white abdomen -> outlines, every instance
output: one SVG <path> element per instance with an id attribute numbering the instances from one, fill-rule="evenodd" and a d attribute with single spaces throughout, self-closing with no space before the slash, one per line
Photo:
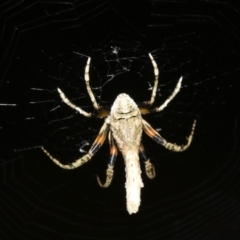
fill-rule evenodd
<path id="1" fill-rule="evenodd" d="M 139 160 L 138 151 L 132 151 L 130 150 L 124 154 L 125 166 L 126 166 L 125 171 L 126 169 L 126 182 L 125 186 L 126 188 L 126 192 L 127 210 L 130 214 L 138 212 L 138 209 L 140 205 L 141 200 L 140 196 L 141 192 L 141 188 L 144 186 L 141 177 L 141 172 Z"/>

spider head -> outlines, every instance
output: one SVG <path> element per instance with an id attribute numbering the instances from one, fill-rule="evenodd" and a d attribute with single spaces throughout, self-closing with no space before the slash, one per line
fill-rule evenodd
<path id="1" fill-rule="evenodd" d="M 128 94 L 123 93 L 118 95 L 113 104 L 111 110 L 111 115 L 116 116 L 114 117 L 118 119 L 121 118 L 126 118 L 131 117 L 128 115 L 135 116 L 141 113 L 140 112 L 137 105 L 136 104 L 133 100 Z"/>

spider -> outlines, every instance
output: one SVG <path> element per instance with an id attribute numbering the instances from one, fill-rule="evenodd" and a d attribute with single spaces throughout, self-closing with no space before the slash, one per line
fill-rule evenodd
<path id="1" fill-rule="evenodd" d="M 155 100 L 158 85 L 159 69 L 151 53 L 148 54 L 152 64 L 155 78 L 150 100 L 143 103 L 139 108 L 131 97 L 125 93 L 119 94 L 112 105 L 110 112 L 106 110 L 98 104 L 93 93 L 89 83 L 90 78 L 89 75 L 90 63 L 91 59 L 89 56 L 85 69 L 85 79 L 86 87 L 92 103 L 96 111 L 96 113 L 87 112 L 77 106 L 68 99 L 61 89 L 57 89 L 63 102 L 86 117 L 97 117 L 104 118 L 104 123 L 99 133 L 87 154 L 69 164 L 63 164 L 55 158 L 43 147 L 42 148 L 43 152 L 56 164 L 63 169 L 74 169 L 79 167 L 90 160 L 103 144 L 108 135 L 110 147 L 110 157 L 107 170 L 105 183 L 102 183 L 98 176 L 97 177 L 98 184 L 102 187 L 105 188 L 109 186 L 112 180 L 114 172 L 114 166 L 119 149 L 123 156 L 126 168 L 126 190 L 127 210 L 130 214 L 138 212 L 140 204 L 140 192 L 143 185 L 139 160 L 139 152 L 142 157 L 145 165 L 145 171 L 148 178 L 152 179 L 156 176 L 154 166 L 147 157 L 141 141 L 142 133 L 143 131 L 157 143 L 172 151 L 179 152 L 186 150 L 190 145 L 193 138 L 196 122 L 196 120 L 194 120 L 190 134 L 185 145 L 177 145 L 167 141 L 142 118 L 142 115 L 162 111 L 181 89 L 182 78 L 181 76 L 174 90 L 161 106 L 155 108 L 151 108 Z"/>

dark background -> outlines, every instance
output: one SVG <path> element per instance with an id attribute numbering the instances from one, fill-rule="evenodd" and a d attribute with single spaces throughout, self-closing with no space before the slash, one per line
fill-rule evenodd
<path id="1" fill-rule="evenodd" d="M 240 16 L 240 7 L 232 1 L 168 1 L 4 1 L 0 7 L 0 168 L 0 239 L 158 239 L 235 240 L 240 239 L 240 185 L 239 124 Z M 180 92 L 163 112 L 143 117 L 169 141 L 184 144 L 191 128 L 193 119 L 197 119 L 196 129 L 191 147 L 183 153 L 176 153 L 166 150 L 143 134 L 143 141 L 147 154 L 156 167 L 157 177 L 153 180 L 147 179 L 143 170 L 142 178 L 144 182 L 141 205 L 138 214 L 129 215 L 126 210 L 124 162 L 120 153 L 117 160 L 113 182 L 107 190 L 97 186 L 96 173 L 104 180 L 110 149 L 107 142 L 90 162 L 75 170 L 69 171 L 61 169 L 50 161 L 39 148 L 42 144 L 63 163 L 69 163 L 82 156 L 81 150 L 87 151 L 103 123 L 102 119 L 88 119 L 63 104 L 55 88 L 60 87 L 72 101 L 87 111 L 94 110 L 87 94 L 83 77 L 87 57 L 92 56 L 90 74 L 92 87 L 99 103 L 110 107 L 116 96 L 125 91 L 137 102 L 149 100 L 154 79 L 152 66 L 147 53 L 152 53 L 159 67 L 160 75 L 156 106 L 160 105 L 172 92 L 180 76 L 183 76 L 183 84 Z"/>

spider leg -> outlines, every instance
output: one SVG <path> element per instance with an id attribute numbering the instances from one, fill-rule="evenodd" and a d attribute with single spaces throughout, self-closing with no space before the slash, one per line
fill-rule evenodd
<path id="1" fill-rule="evenodd" d="M 61 98 L 65 104 L 66 104 L 70 107 L 74 109 L 86 117 L 91 117 L 92 115 L 92 114 L 87 112 L 83 110 L 79 107 L 72 103 L 61 90 L 59 87 L 58 89 L 57 89 L 59 93 Z"/>
<path id="2" fill-rule="evenodd" d="M 89 57 L 87 61 L 87 63 L 85 69 L 85 81 L 87 90 L 92 102 L 95 109 L 98 110 L 100 108 L 97 102 L 90 86 L 89 79 L 90 81 L 89 71 L 91 58 Z"/>
<path id="3" fill-rule="evenodd" d="M 156 95 L 158 84 L 159 72 L 158 67 L 156 62 L 150 52 L 149 55 L 149 56 L 153 66 L 155 79 L 154 81 L 154 85 L 152 91 L 152 93 L 150 101 L 146 102 L 150 105 L 152 105 L 154 103 Z"/>
<path id="4" fill-rule="evenodd" d="M 106 138 L 107 133 L 109 128 L 109 124 L 106 119 L 99 133 L 91 147 L 87 154 L 86 154 L 82 157 L 69 164 L 64 164 L 60 163 L 60 161 L 55 158 L 43 147 L 41 148 L 46 155 L 56 164 L 60 167 L 64 169 L 73 169 L 77 168 L 85 163 L 91 159 L 94 154 L 98 151 L 103 144 Z"/>
<path id="5" fill-rule="evenodd" d="M 168 104 L 176 95 L 180 90 L 182 81 L 182 77 L 181 76 L 173 92 L 172 93 L 161 106 L 155 109 L 155 112 L 159 112 L 163 110 Z"/>
<path id="6" fill-rule="evenodd" d="M 196 124 L 196 120 L 194 120 L 192 127 L 191 132 L 188 138 L 186 139 L 188 140 L 187 144 L 183 145 L 177 145 L 173 143 L 168 142 L 163 138 L 162 138 L 158 132 L 151 127 L 149 123 L 147 123 L 144 119 L 143 122 L 143 129 L 147 135 L 153 139 L 153 140 L 162 145 L 166 148 L 173 151 L 180 152 L 186 150 L 190 145 L 193 138 L 193 136 Z"/>
<path id="7" fill-rule="evenodd" d="M 141 114 L 148 114 L 154 112 L 159 112 L 163 110 L 168 104 L 176 95 L 180 90 L 182 81 L 182 77 L 181 76 L 174 90 L 170 96 L 168 98 L 160 107 L 153 109 L 149 110 L 149 106 L 150 106 L 154 103 L 157 91 L 158 85 L 159 72 L 157 64 L 150 52 L 149 55 L 153 66 L 155 79 L 154 81 L 154 85 L 152 91 L 151 99 L 149 101 L 145 102 L 144 102 L 146 106 L 140 108 Z"/>
<path id="8" fill-rule="evenodd" d="M 110 158 L 107 170 L 106 171 L 106 180 L 104 184 L 102 184 L 100 179 L 97 175 L 97 180 L 99 185 L 104 188 L 107 188 L 111 183 L 113 177 L 114 171 L 113 169 L 115 164 L 116 158 L 118 153 L 118 149 L 112 137 L 112 135 L 109 131 L 109 136 L 110 152 Z"/>
<path id="9" fill-rule="evenodd" d="M 145 150 L 142 144 L 141 144 L 139 149 L 140 151 L 140 153 L 144 160 L 145 165 L 145 169 L 146 175 L 147 175 L 149 179 L 151 179 L 155 178 L 156 174 L 155 172 L 155 168 L 154 166 L 147 157 L 145 151 Z"/>

